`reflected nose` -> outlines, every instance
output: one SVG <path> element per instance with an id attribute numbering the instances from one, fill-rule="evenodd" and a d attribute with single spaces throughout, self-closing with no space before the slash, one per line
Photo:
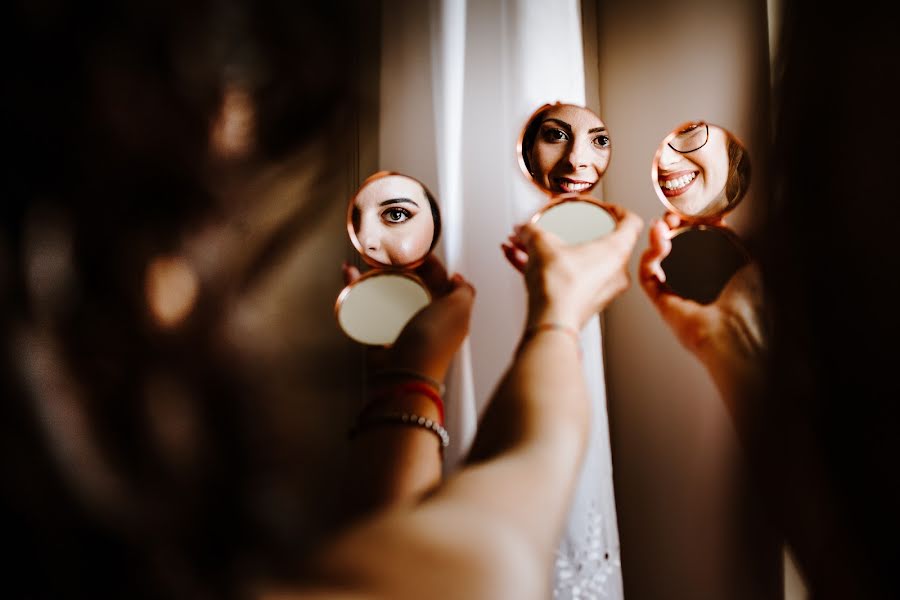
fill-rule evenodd
<path id="1" fill-rule="evenodd" d="M 571 144 L 567 158 L 568 162 L 575 170 L 587 167 L 590 163 L 589 159 L 588 148 L 582 143 L 576 141 Z"/>
<path id="2" fill-rule="evenodd" d="M 662 149 L 659 160 L 659 167 L 664 168 L 669 167 L 677 163 L 681 160 L 681 155 L 670 147 L 669 144 L 665 144 Z"/>
<path id="3" fill-rule="evenodd" d="M 383 244 L 383 232 L 376 215 L 363 215 L 357 235 L 364 254 L 372 258 L 381 262 L 386 262 L 386 255 Z"/>
<path id="4" fill-rule="evenodd" d="M 370 252 L 377 252 L 380 248 L 380 237 L 370 228 L 368 228 L 368 232 L 362 234 L 360 239 L 362 244 L 366 251 Z"/>

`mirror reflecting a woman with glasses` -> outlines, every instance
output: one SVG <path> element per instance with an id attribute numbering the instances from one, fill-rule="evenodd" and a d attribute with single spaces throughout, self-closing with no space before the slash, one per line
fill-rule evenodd
<path id="1" fill-rule="evenodd" d="M 657 165 L 656 180 L 665 203 L 677 212 L 689 217 L 702 218 L 721 214 L 728 211 L 740 198 L 748 185 L 749 165 L 742 145 L 722 128 L 702 122 L 692 122 L 680 128 L 661 148 Z"/>

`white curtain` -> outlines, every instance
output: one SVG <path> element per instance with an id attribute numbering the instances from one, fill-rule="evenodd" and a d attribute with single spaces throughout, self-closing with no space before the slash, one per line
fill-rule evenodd
<path id="1" fill-rule="evenodd" d="M 478 289 L 469 339 L 458 356 L 448 382 L 447 423 L 454 440 L 445 458 L 450 472 L 465 455 L 475 434 L 478 418 L 509 362 L 524 323 L 525 297 L 521 276 L 505 262 L 499 247 L 514 225 L 526 219 L 547 200 L 519 171 L 514 147 L 522 126 L 534 109 L 546 102 L 586 103 L 580 8 L 578 0 L 387 0 L 383 1 L 379 141 L 379 168 L 407 173 L 424 181 L 439 197 L 444 224 L 440 250 L 449 270 L 462 272 Z M 595 317 L 582 332 L 583 367 L 594 406 L 591 442 L 566 529 L 556 556 L 554 598 L 622 598 L 622 588 L 599 325 Z"/>

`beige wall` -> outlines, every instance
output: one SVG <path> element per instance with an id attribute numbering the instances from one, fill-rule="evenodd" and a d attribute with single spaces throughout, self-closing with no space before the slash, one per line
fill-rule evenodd
<path id="1" fill-rule="evenodd" d="M 780 595 L 781 577 L 778 545 L 763 525 L 746 478 L 733 428 L 716 392 L 700 365 L 680 348 L 636 283 L 606 314 L 605 353 L 616 492 L 626 598 L 771 598 Z M 650 164 L 657 145 L 672 127 L 686 120 L 702 118 L 730 129 L 749 146 L 755 169 L 752 191 L 730 220 L 744 231 L 754 210 L 753 194 L 765 187 L 761 166 L 768 121 L 768 45 L 765 1 L 759 0 L 687 0 L 680 2 L 645 0 L 615 3 L 586 1 L 585 22 L 596 29 L 598 103 L 613 140 L 613 158 L 604 183 L 604 199 L 630 207 L 648 222 L 664 213 L 650 182 Z M 638 251 L 631 264 L 635 274 Z"/>

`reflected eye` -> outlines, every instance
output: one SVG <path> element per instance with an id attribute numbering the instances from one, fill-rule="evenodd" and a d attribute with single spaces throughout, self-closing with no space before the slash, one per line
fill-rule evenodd
<path id="1" fill-rule="evenodd" d="M 412 213 L 407 209 L 399 207 L 391 207 L 382 212 L 381 216 L 383 220 L 391 224 L 395 224 L 404 222 L 412 218 Z"/>
<path id="2" fill-rule="evenodd" d="M 610 140 L 609 136 L 605 135 L 599 135 L 593 139 L 592 142 L 596 147 L 601 148 L 605 148 L 610 146 Z"/>
<path id="3" fill-rule="evenodd" d="M 569 139 L 568 134 L 564 131 L 558 128 L 547 128 L 543 130 L 542 136 L 545 142 L 556 142 L 565 141 Z"/>

